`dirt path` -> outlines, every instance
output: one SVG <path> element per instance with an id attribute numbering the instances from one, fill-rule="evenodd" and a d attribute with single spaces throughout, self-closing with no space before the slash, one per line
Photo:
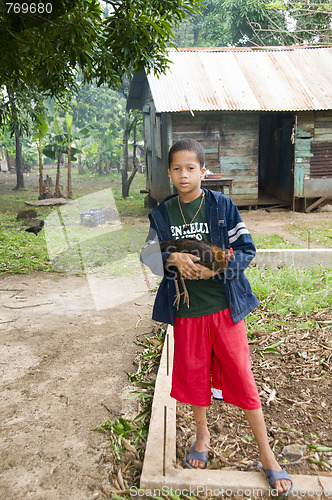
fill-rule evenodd
<path id="1" fill-rule="evenodd" d="M 282 236 L 290 242 L 306 246 L 307 242 L 290 233 L 289 229 L 292 223 L 296 223 L 300 225 L 304 223 L 309 223 L 318 227 L 321 223 L 332 220 L 332 206 L 331 211 L 319 211 L 306 214 L 307 213 L 296 212 L 281 209 L 268 211 L 263 208 L 256 210 L 241 210 L 241 216 L 249 230 L 254 235 L 255 233 L 262 234 L 276 234 Z M 312 240 L 309 247 L 314 248 L 323 248 L 323 246 L 315 244 Z"/>
<path id="2" fill-rule="evenodd" d="M 134 343 L 136 336 L 152 331 L 151 308 L 153 300 L 152 294 L 147 293 L 119 306 L 98 312 L 95 309 L 86 278 L 43 273 L 35 273 L 30 275 L 2 275 L 0 287 L 0 330 L 1 344 L 0 366 L 1 382 L 0 403 L 1 407 L 0 482 L 1 498 L 8 500 L 32 499 L 37 500 L 103 498 L 99 491 L 108 487 L 108 466 L 99 466 L 99 460 L 106 445 L 104 436 L 91 430 L 105 420 L 130 412 L 136 414 L 136 403 L 126 401 L 127 372 L 136 371 L 133 362 L 138 347 Z M 113 412 L 111 416 L 105 406 Z"/>

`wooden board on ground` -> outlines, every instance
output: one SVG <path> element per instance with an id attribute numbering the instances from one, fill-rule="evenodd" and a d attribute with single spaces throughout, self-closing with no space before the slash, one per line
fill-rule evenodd
<path id="1" fill-rule="evenodd" d="M 59 205 L 63 205 L 67 203 L 67 200 L 63 198 L 48 198 L 50 199 L 39 200 L 35 200 L 25 201 L 25 204 L 31 206 L 46 206 Z"/>

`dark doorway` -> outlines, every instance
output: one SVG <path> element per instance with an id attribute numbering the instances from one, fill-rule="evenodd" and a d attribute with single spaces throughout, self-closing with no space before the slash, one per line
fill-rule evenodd
<path id="1" fill-rule="evenodd" d="M 259 156 L 259 195 L 264 194 L 285 202 L 292 203 L 293 191 L 294 139 L 295 115 L 290 113 L 264 113 L 260 117 Z"/>

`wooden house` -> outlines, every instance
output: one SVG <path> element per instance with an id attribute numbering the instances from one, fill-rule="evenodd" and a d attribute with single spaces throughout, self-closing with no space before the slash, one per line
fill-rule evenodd
<path id="1" fill-rule="evenodd" d="M 128 108 L 143 110 L 147 189 L 151 196 L 159 202 L 172 191 L 167 172 L 167 154 L 172 143 L 181 138 L 190 137 L 200 141 L 206 153 L 206 167 L 212 172 L 221 172 L 224 179 L 232 179 L 232 198 L 238 206 L 256 206 L 268 199 L 289 205 L 293 209 L 312 209 L 332 195 L 332 47 L 311 48 L 295 47 L 260 48 L 188 48 L 169 51 L 170 66 L 166 73 L 158 77 L 153 74 L 138 73 L 131 83 Z"/>

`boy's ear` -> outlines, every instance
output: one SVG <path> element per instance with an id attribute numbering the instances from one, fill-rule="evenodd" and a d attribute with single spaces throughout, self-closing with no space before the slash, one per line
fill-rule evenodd
<path id="1" fill-rule="evenodd" d="M 201 177 L 203 177 L 204 176 L 206 172 L 206 169 L 205 164 L 201 169 Z"/>
<path id="2" fill-rule="evenodd" d="M 168 176 L 171 177 L 171 172 L 169 168 L 168 171 Z"/>

